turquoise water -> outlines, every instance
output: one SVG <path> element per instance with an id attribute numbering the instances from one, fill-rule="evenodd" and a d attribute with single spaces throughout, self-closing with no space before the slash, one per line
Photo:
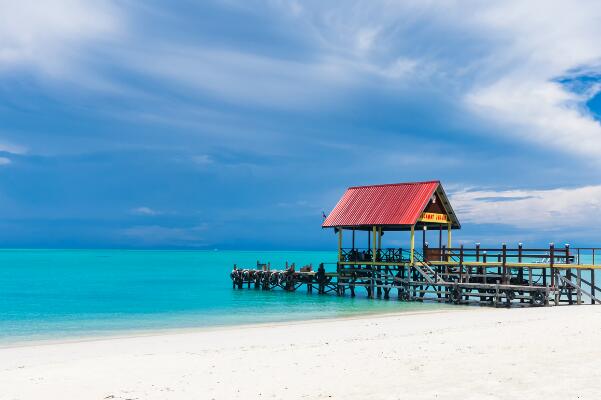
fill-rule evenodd
<path id="1" fill-rule="evenodd" d="M 280 291 L 233 290 L 229 276 L 233 263 L 253 267 L 258 259 L 272 262 L 272 266 L 281 266 L 287 260 L 301 264 L 335 261 L 336 253 L 322 252 L 170 251 L 69 250 L 0 250 L 0 342 L 9 342 L 115 334 L 134 331 L 199 327 L 339 317 L 369 313 L 382 313 L 442 308 L 437 304 L 403 303 L 393 300 L 367 300 L 363 291 L 359 291 L 356 298 L 309 294 L 304 291 L 289 293 Z"/>

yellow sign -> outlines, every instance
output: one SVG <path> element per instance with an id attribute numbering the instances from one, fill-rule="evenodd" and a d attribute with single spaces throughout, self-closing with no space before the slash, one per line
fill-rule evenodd
<path id="1" fill-rule="evenodd" d="M 449 222 L 448 221 L 447 215 L 438 213 L 424 212 L 419 219 L 420 222 L 424 222 L 441 223 L 445 224 Z"/>

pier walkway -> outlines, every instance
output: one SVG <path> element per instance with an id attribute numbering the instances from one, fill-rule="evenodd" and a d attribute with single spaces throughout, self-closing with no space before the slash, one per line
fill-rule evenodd
<path id="1" fill-rule="evenodd" d="M 268 290 L 280 289 L 288 291 L 305 290 L 309 293 L 345 295 L 355 296 L 361 290 L 370 298 L 398 299 L 404 301 L 434 301 L 461 304 L 474 303 L 497 306 L 539 306 L 569 304 L 601 304 L 601 288 L 595 280 L 595 273 L 601 266 L 593 263 L 595 254 L 601 254 L 601 249 L 585 248 L 570 249 L 568 245 L 558 250 L 551 246 L 546 249 L 526 249 L 521 246 L 510 250 L 506 246 L 496 249 L 466 248 L 462 246 L 458 248 L 425 249 L 424 253 L 430 256 L 424 258 L 422 253 L 414 251 L 412 263 L 409 251 L 400 249 L 383 249 L 376 255 L 376 261 L 365 261 L 358 258 L 371 259 L 370 251 L 345 248 L 334 272 L 326 270 L 332 264 L 323 264 L 315 270 L 312 265 L 298 268 L 293 264 L 277 269 L 265 263 L 252 267 L 235 268 L 230 275 L 235 289 L 250 288 Z"/>

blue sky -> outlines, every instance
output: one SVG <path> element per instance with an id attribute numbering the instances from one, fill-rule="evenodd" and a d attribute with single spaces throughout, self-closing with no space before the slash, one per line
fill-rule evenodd
<path id="1" fill-rule="evenodd" d="M 334 248 L 334 235 L 320 228 L 322 210 L 328 212 L 348 185 L 441 179 L 464 227 L 456 237 L 463 242 L 501 242 L 599 244 L 598 227 L 601 222 L 601 45 L 601 7 L 596 2 L 541 2 L 353 1 L 271 1 L 89 2 L 73 0 L 0 2 L 0 246 L 11 247 L 238 248 Z"/>

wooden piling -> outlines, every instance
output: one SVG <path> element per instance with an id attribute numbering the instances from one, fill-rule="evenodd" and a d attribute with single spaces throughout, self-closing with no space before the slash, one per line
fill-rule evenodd
<path id="1" fill-rule="evenodd" d="M 592 297 L 595 297 L 595 292 L 596 288 L 595 283 L 595 269 L 590 269 L 591 275 L 591 293 Z M 593 299 L 591 299 L 591 304 L 595 304 L 595 300 Z"/>

